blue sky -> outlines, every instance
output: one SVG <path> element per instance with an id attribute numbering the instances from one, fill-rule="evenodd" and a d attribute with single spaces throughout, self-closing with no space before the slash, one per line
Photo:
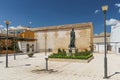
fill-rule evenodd
<path id="1" fill-rule="evenodd" d="M 4 21 L 6 20 L 10 20 L 11 23 L 10 26 L 14 26 L 15 27 L 19 25 L 26 26 L 38 27 L 49 26 L 57 25 L 70 24 L 79 23 L 92 22 L 94 27 L 94 34 L 97 34 L 103 32 L 104 26 L 103 27 L 103 22 L 104 18 L 103 17 L 103 13 L 101 10 L 101 6 L 104 5 L 108 5 L 109 7 L 109 9 L 107 13 L 107 18 L 108 22 L 107 31 L 110 32 L 110 26 L 112 26 L 111 22 L 114 21 L 114 22 L 117 21 L 119 22 L 120 18 L 120 0 L 0 0 L 0 28 L 4 28 L 5 26 Z M 31 24 L 28 22 L 32 22 Z"/>

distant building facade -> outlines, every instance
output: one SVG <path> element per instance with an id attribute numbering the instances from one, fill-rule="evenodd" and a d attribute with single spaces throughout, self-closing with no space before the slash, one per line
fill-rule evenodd
<path id="1" fill-rule="evenodd" d="M 6 54 L 6 45 L 8 45 L 8 53 L 15 53 L 13 51 L 17 52 L 21 52 L 26 53 L 36 52 L 36 40 L 34 36 L 34 32 L 29 30 L 24 30 L 20 29 L 22 30 L 9 30 L 8 33 L 9 31 L 8 40 L 7 42 L 6 36 L 5 32 L 4 34 L 0 33 L 0 54 Z"/>
<path id="2" fill-rule="evenodd" d="M 18 42 L 18 44 L 19 50 L 23 52 L 23 53 L 27 53 L 36 52 L 36 43 L 37 39 L 35 39 L 35 36 L 33 31 L 27 30 L 23 30 L 25 31 L 20 33 L 16 36 L 19 38 L 17 42 Z"/>
<path id="3" fill-rule="evenodd" d="M 104 33 L 101 33 L 97 35 L 94 35 L 93 41 L 94 47 L 93 45 L 94 49 L 94 53 L 95 52 L 103 53 L 104 51 Z M 107 51 L 111 51 L 110 44 L 110 33 L 106 33 L 106 37 L 107 47 Z"/>
<path id="4" fill-rule="evenodd" d="M 42 52 L 45 51 L 45 46 L 46 48 L 46 49 L 52 51 L 52 52 L 56 52 L 59 48 L 66 50 L 68 50 L 70 42 L 70 33 L 73 27 L 74 29 L 76 38 L 75 43 L 76 48 L 80 51 L 86 50 L 90 50 L 92 45 L 93 45 L 93 27 L 92 23 L 83 23 L 79 24 L 72 24 L 57 26 L 52 26 L 37 28 L 32 28 L 31 30 L 35 32 L 35 37 L 37 40 L 36 46 L 37 46 L 36 48 L 38 52 Z"/>

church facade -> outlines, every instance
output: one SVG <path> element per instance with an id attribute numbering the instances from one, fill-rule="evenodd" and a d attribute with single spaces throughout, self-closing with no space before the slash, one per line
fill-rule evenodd
<path id="1" fill-rule="evenodd" d="M 115 53 L 120 54 L 120 35 L 119 37 L 120 31 L 120 26 L 119 25 L 117 26 L 111 26 L 111 33 L 110 40 L 111 44 L 110 44 L 112 48 L 112 52 Z"/>
<path id="2" fill-rule="evenodd" d="M 57 51 L 59 48 L 63 50 L 63 49 L 67 51 L 69 49 L 70 41 L 70 33 L 72 29 L 73 28 L 74 28 L 75 34 L 75 46 L 78 51 L 90 50 L 92 45 L 93 45 L 93 26 L 91 22 L 87 23 L 73 24 L 71 24 L 56 26 L 41 27 L 37 28 L 32 28 L 32 31 L 36 32 L 35 33 L 35 37 L 37 40 L 36 44 L 36 48 L 38 52 L 44 52 L 46 48 L 47 51 L 57 52 Z"/>

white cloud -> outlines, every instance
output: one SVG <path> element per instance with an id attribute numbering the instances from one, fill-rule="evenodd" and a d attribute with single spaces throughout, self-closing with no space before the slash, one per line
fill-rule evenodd
<path id="1" fill-rule="evenodd" d="M 2 25 L 0 25 L 0 28 L 4 28 L 4 26 Z"/>
<path id="2" fill-rule="evenodd" d="M 32 24 L 31 20 L 29 23 L 30 24 Z"/>
<path id="3" fill-rule="evenodd" d="M 9 30 L 21 30 L 28 29 L 28 27 L 25 27 L 20 25 L 15 27 L 13 26 L 9 26 L 8 29 Z M 0 25 L 0 29 L 4 31 L 6 31 L 7 30 L 6 27 L 5 27 L 2 25 Z"/>
<path id="4" fill-rule="evenodd" d="M 106 25 L 117 27 L 120 27 L 120 20 L 115 19 L 111 18 L 112 19 L 106 20 Z"/>
<path id="5" fill-rule="evenodd" d="M 120 3 L 116 3 L 115 5 L 116 7 L 120 7 Z"/>
<path id="6" fill-rule="evenodd" d="M 116 19 L 111 18 L 110 20 L 106 20 L 106 25 L 115 25 L 119 23 L 120 21 Z"/>
<path id="7" fill-rule="evenodd" d="M 20 25 L 15 28 L 17 29 L 26 29 L 26 27 L 20 26 Z"/>
<path id="8" fill-rule="evenodd" d="M 99 10 L 95 10 L 94 14 L 95 12 L 95 14 L 101 11 Z"/>
<path id="9" fill-rule="evenodd" d="M 24 27 L 20 25 L 16 27 L 12 26 L 8 28 L 11 30 L 18 30 L 23 29 L 27 29 L 27 27 Z"/>
<path id="10" fill-rule="evenodd" d="M 118 12 L 120 13 L 120 3 L 116 3 L 115 5 L 118 9 L 119 8 Z"/>
<path id="11" fill-rule="evenodd" d="M 98 34 L 94 34 L 94 36 L 98 36 Z"/>
<path id="12" fill-rule="evenodd" d="M 9 29 L 15 29 L 15 27 L 14 26 L 10 26 Z"/>

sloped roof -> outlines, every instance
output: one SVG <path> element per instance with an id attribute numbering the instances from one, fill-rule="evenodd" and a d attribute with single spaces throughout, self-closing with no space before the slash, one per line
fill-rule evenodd
<path id="1" fill-rule="evenodd" d="M 72 24 L 68 24 L 55 26 L 51 26 L 41 27 L 35 28 L 31 28 L 31 30 L 35 32 L 40 31 L 52 30 L 63 29 L 71 29 L 72 27 L 77 28 L 81 28 L 79 27 L 84 28 L 89 27 L 93 27 L 92 22 L 87 22 L 89 23 L 84 23 Z"/>
<path id="2" fill-rule="evenodd" d="M 104 37 L 104 32 L 101 33 L 96 35 L 93 36 L 96 37 Z M 110 37 L 110 33 L 106 32 L 106 36 L 109 37 Z"/>

